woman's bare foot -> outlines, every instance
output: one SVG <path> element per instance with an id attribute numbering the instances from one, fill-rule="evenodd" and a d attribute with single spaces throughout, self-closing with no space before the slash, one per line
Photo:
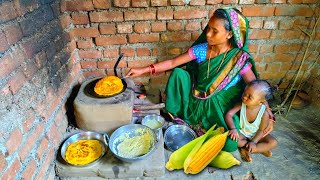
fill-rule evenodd
<path id="1" fill-rule="evenodd" d="M 272 156 L 272 152 L 271 151 L 268 151 L 260 153 L 267 157 L 271 157 Z"/>
<path id="2" fill-rule="evenodd" d="M 239 148 L 239 151 L 242 159 L 247 162 L 252 162 L 251 153 L 244 148 Z"/>

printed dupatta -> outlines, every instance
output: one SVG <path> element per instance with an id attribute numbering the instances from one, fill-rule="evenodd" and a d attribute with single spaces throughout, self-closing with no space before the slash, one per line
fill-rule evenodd
<path id="1" fill-rule="evenodd" d="M 246 62 L 250 61 L 252 65 L 254 73 L 257 74 L 255 69 L 254 62 L 250 57 L 250 55 L 248 52 L 247 40 L 248 36 L 248 22 L 246 18 L 240 14 L 235 10 L 231 8 L 224 8 L 225 13 L 226 13 L 231 26 L 233 36 L 231 40 L 231 44 L 233 48 L 226 55 L 224 59 L 223 58 L 224 55 L 221 54 L 214 58 L 209 61 L 205 61 L 199 64 L 193 62 L 188 64 L 187 67 L 188 72 L 192 75 L 193 79 L 193 88 L 192 92 L 195 97 L 201 99 L 206 99 L 217 93 L 226 87 L 239 73 L 239 72 L 244 66 Z M 195 45 L 206 41 L 206 27 L 205 29 L 198 39 L 193 45 Z M 207 78 L 207 71 L 208 63 L 210 63 L 210 70 L 209 78 Z M 221 69 L 220 71 L 218 70 L 221 62 L 222 62 Z"/>

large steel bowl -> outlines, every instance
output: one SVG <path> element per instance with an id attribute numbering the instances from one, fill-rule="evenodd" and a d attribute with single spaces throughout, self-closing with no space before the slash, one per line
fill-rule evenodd
<path id="1" fill-rule="evenodd" d="M 107 147 L 106 137 L 107 137 L 106 135 L 95 132 L 89 131 L 83 131 L 85 132 L 80 132 L 73 135 L 68 138 L 63 144 L 61 148 L 61 155 L 65 162 L 69 164 L 70 165 L 78 167 L 86 167 L 95 165 L 96 163 L 100 161 L 101 158 L 105 155 Z M 102 148 L 102 152 L 99 158 L 92 162 L 88 164 L 82 165 L 78 165 L 70 164 L 66 159 L 66 151 L 69 145 L 72 143 L 79 141 L 80 140 L 98 140 L 100 143 Z"/>
<path id="2" fill-rule="evenodd" d="M 190 128 L 188 126 L 177 124 L 173 125 L 172 125 L 165 131 L 164 136 L 164 141 L 166 146 L 170 151 L 174 151 L 178 149 L 189 142 L 196 138 L 197 138 L 197 136 L 195 132 Z"/>
<path id="3" fill-rule="evenodd" d="M 151 154 L 154 149 L 157 142 L 156 140 L 156 136 L 154 132 L 151 128 L 148 127 L 140 124 L 130 124 L 122 126 L 114 131 L 111 135 L 108 142 L 109 148 L 114 155 L 119 159 L 126 162 L 131 162 L 144 159 Z M 133 137 L 142 135 L 144 133 L 148 133 L 151 135 L 150 146 L 149 150 L 147 153 L 137 157 L 134 157 L 130 158 L 119 155 L 118 150 L 118 145 L 121 143 L 126 139 L 128 139 Z"/>

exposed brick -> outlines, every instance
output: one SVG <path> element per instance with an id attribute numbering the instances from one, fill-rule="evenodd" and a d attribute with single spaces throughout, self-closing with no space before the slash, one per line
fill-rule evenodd
<path id="1" fill-rule="evenodd" d="M 174 19 L 197 19 L 206 17 L 208 14 L 208 12 L 204 10 L 198 9 L 185 9 L 181 10 L 178 10 L 174 12 Z"/>
<path id="2" fill-rule="evenodd" d="M 94 10 L 94 8 L 92 0 L 71 0 L 73 1 L 68 1 L 64 2 L 66 3 L 66 11 L 89 11 Z"/>
<path id="3" fill-rule="evenodd" d="M 189 3 L 189 5 L 194 6 L 205 5 L 206 4 L 206 0 L 191 0 Z"/>
<path id="4" fill-rule="evenodd" d="M 271 0 L 271 3 L 280 4 L 286 4 L 286 1 L 288 0 Z"/>
<path id="5" fill-rule="evenodd" d="M 121 47 L 120 49 L 120 53 L 124 53 L 125 58 L 126 57 L 130 57 L 134 56 L 134 49 L 133 48 L 125 47 Z"/>
<path id="6" fill-rule="evenodd" d="M 256 44 L 249 44 L 249 50 L 252 54 L 253 53 L 257 52 L 258 48 L 258 45 Z"/>
<path id="7" fill-rule="evenodd" d="M 290 4 L 302 4 L 303 0 L 288 0 L 287 3 Z"/>
<path id="8" fill-rule="evenodd" d="M 83 72 L 83 76 L 86 78 L 99 77 L 105 76 L 106 74 L 107 73 L 103 70 L 90 70 L 92 71 L 87 71 Z"/>
<path id="9" fill-rule="evenodd" d="M 278 16 L 298 16 L 311 17 L 313 15 L 313 11 L 307 6 L 293 6 L 289 8 L 285 7 L 276 7 L 275 10 L 275 15 Z"/>
<path id="10" fill-rule="evenodd" d="M 116 34 L 116 29 L 115 24 L 100 24 L 99 27 L 100 34 Z"/>
<path id="11" fill-rule="evenodd" d="M 148 48 L 137 48 L 136 50 L 137 56 L 150 56 L 150 49 Z"/>
<path id="12" fill-rule="evenodd" d="M 8 54 L 6 54 L 1 58 L 0 59 L 0 67 L 7 67 L 5 68 L 0 68 L 0 79 L 4 79 L 7 76 L 19 65 L 18 62 L 14 61 L 11 55 L 7 53 Z"/>
<path id="13" fill-rule="evenodd" d="M 297 30 L 284 30 L 278 31 L 274 30 L 276 31 L 272 31 L 272 33 L 270 37 L 272 39 L 302 39 L 300 38 L 304 37 L 304 35 L 301 31 Z"/>
<path id="14" fill-rule="evenodd" d="M 118 24 L 117 27 L 117 32 L 121 34 L 126 33 L 132 33 L 133 31 L 132 24 Z"/>
<path id="15" fill-rule="evenodd" d="M 3 28 L 6 38 L 7 41 L 9 45 L 12 45 L 19 41 L 22 37 L 22 32 L 20 26 L 17 24 L 13 24 L 5 26 Z M 1 52 L 1 47 L 0 50 Z M 0 33 L 1 35 L 1 31 Z M 1 36 L 0 38 L 1 39 Z M 1 40 L 0 41 L 2 42 Z"/>
<path id="16" fill-rule="evenodd" d="M 145 67 L 153 63 L 155 63 L 155 59 L 154 61 L 148 60 L 131 60 L 129 61 L 128 62 L 128 67 L 132 68 L 139 67 Z"/>
<path id="17" fill-rule="evenodd" d="M 242 8 L 242 11 L 243 15 L 248 16 L 272 16 L 274 15 L 275 7 L 258 6 L 246 6 Z"/>
<path id="18" fill-rule="evenodd" d="M 44 158 L 44 162 L 40 165 L 40 169 L 35 179 L 37 180 L 41 180 L 45 179 L 46 175 L 48 171 L 48 169 L 50 166 L 50 165 L 54 160 L 55 155 L 54 150 L 55 149 L 51 148 L 48 153 L 46 157 Z"/>
<path id="19" fill-rule="evenodd" d="M 214 4 L 212 5 L 217 4 L 223 3 L 221 2 L 224 0 L 207 0 L 207 4 Z"/>
<path id="20" fill-rule="evenodd" d="M 249 39 L 269 39 L 270 37 L 271 31 L 269 30 L 257 30 L 253 29 L 253 30 L 249 32 Z"/>
<path id="21" fill-rule="evenodd" d="M 24 73 L 20 71 L 18 72 L 17 72 L 14 76 L 10 78 L 7 84 L 9 85 L 10 89 L 14 95 L 15 94 L 16 94 L 27 80 L 24 74 L 22 74 Z"/>
<path id="22" fill-rule="evenodd" d="M 10 46 L 5 36 L 5 33 L 0 30 L 0 43 L 1 41 L 0 46 L 0 53 L 5 52 Z"/>
<path id="23" fill-rule="evenodd" d="M 2 172 L 7 165 L 7 162 L 5 158 L 5 156 L 1 151 L 0 156 L 0 174 Z"/>
<path id="24" fill-rule="evenodd" d="M 254 4 L 255 2 L 255 0 L 239 0 L 239 4 Z"/>
<path id="25" fill-rule="evenodd" d="M 262 28 L 263 24 L 263 21 L 261 20 L 250 20 L 249 23 L 249 28 L 255 29 L 259 29 Z"/>
<path id="26" fill-rule="evenodd" d="M 264 21 L 263 29 L 264 28 L 265 29 L 277 29 L 279 21 L 277 20 L 268 20 Z"/>
<path id="27" fill-rule="evenodd" d="M 132 0 L 132 7 L 148 7 L 148 0 Z"/>
<path id="28" fill-rule="evenodd" d="M 95 61 L 81 61 L 80 63 L 82 68 L 85 69 L 97 68 L 97 62 Z"/>
<path id="29" fill-rule="evenodd" d="M 49 147 L 48 144 L 49 146 L 48 140 L 44 137 L 41 141 L 39 146 L 38 147 L 36 152 L 36 156 L 38 160 L 42 159 L 43 156 Z"/>
<path id="30" fill-rule="evenodd" d="M 294 24 L 294 20 L 290 20 L 286 19 L 287 20 L 281 20 L 279 23 L 279 29 L 285 30 L 289 29 L 293 29 L 292 28 Z"/>
<path id="31" fill-rule="evenodd" d="M 105 46 L 119 44 L 126 44 L 127 42 L 127 40 L 125 36 L 115 36 L 111 37 L 97 37 L 95 40 L 97 46 Z"/>
<path id="32" fill-rule="evenodd" d="M 182 54 L 182 49 L 181 48 L 173 47 L 168 49 L 168 54 L 171 55 L 178 55 Z"/>
<path id="33" fill-rule="evenodd" d="M 128 35 L 129 41 L 129 43 L 136 43 L 151 42 L 158 42 L 160 38 L 159 39 L 159 34 L 155 33 L 151 34 L 144 34 L 140 35 L 134 34 Z"/>
<path id="34" fill-rule="evenodd" d="M 32 79 L 34 75 L 35 75 L 38 70 L 38 69 L 34 62 L 32 61 L 28 62 L 27 64 L 23 64 L 22 66 L 23 68 L 23 72 L 27 80 L 28 80 Z"/>
<path id="35" fill-rule="evenodd" d="M 72 20 L 74 24 L 89 24 L 89 18 L 87 14 L 73 13 L 72 12 L 71 18 L 72 16 Z"/>
<path id="36" fill-rule="evenodd" d="M 67 51 L 71 53 L 76 49 L 77 45 L 75 40 L 71 40 L 69 44 L 66 49 Z"/>
<path id="37" fill-rule="evenodd" d="M 9 154 L 10 155 L 14 153 L 18 148 L 20 145 L 22 141 L 22 134 L 18 128 L 15 128 L 10 134 L 7 140 L 6 141 L 5 145 Z"/>
<path id="38" fill-rule="evenodd" d="M 97 62 L 98 66 L 98 68 L 103 69 L 110 68 L 114 68 L 115 65 L 117 60 L 110 60 L 106 61 L 99 61 Z M 126 68 L 127 66 L 127 65 L 126 61 L 120 61 L 117 67 L 118 68 Z"/>
<path id="39" fill-rule="evenodd" d="M 275 45 L 269 44 L 264 44 L 260 45 L 260 51 L 258 52 L 263 53 L 269 53 L 273 52 L 274 46 Z"/>
<path id="40" fill-rule="evenodd" d="M 106 9 L 110 8 L 110 1 L 106 0 L 93 0 L 93 2 L 94 8 L 99 9 Z"/>
<path id="41" fill-rule="evenodd" d="M 186 41 L 190 41 L 191 39 L 191 33 L 183 33 L 185 34 L 177 33 L 171 33 L 169 34 L 161 34 L 161 42 L 173 42 Z"/>
<path id="42" fill-rule="evenodd" d="M 72 21 L 70 15 L 66 14 L 62 14 L 60 17 L 60 23 L 62 28 L 64 29 L 68 27 L 71 23 Z"/>
<path id="43" fill-rule="evenodd" d="M 79 40 L 77 43 L 77 47 L 80 49 L 89 49 L 95 46 L 94 45 L 94 44 L 91 38 L 89 39 L 83 40 Z"/>
<path id="44" fill-rule="evenodd" d="M 168 21 L 167 26 L 168 31 L 181 31 L 183 29 L 182 24 L 181 22 L 169 22 Z"/>
<path id="45" fill-rule="evenodd" d="M 166 23 L 164 22 L 154 22 L 156 23 L 152 23 L 151 26 L 151 31 L 154 32 L 161 32 L 166 31 Z"/>
<path id="46" fill-rule="evenodd" d="M 194 41 L 198 39 L 201 33 L 197 32 L 192 32 L 191 35 L 191 40 Z"/>
<path id="47" fill-rule="evenodd" d="M 185 29 L 185 30 L 190 31 L 196 31 L 201 29 L 200 23 L 198 22 L 188 22 L 187 24 L 186 22 Z"/>
<path id="48" fill-rule="evenodd" d="M 0 23 L 3 23 L 7 21 L 11 20 L 17 17 L 18 16 L 14 7 L 14 1 L 3 1 L 0 5 Z"/>
<path id="49" fill-rule="evenodd" d="M 280 67 L 281 67 L 279 63 L 270 63 L 266 64 L 266 71 L 271 72 L 280 72 Z"/>
<path id="50" fill-rule="evenodd" d="M 109 49 L 105 49 L 103 53 L 103 56 L 106 58 L 111 58 L 118 57 L 119 53 L 118 49 L 111 49 L 107 48 Z"/>
<path id="51" fill-rule="evenodd" d="M 93 27 L 89 28 L 75 28 L 73 31 L 74 36 L 79 37 L 95 37 L 99 36 L 99 32 L 97 28 Z"/>
<path id="52" fill-rule="evenodd" d="M 37 167 L 37 164 L 35 160 L 31 159 L 29 163 L 26 165 L 26 169 L 22 172 L 22 179 L 32 179 L 33 174 L 34 174 Z"/>
<path id="53" fill-rule="evenodd" d="M 144 20 L 155 20 L 156 18 L 156 11 L 152 10 L 148 10 L 150 11 L 128 11 L 124 12 L 124 17 L 126 21 L 135 20 L 133 21 Z"/>
<path id="54" fill-rule="evenodd" d="M 126 0 L 114 0 L 114 6 L 117 7 L 130 7 L 130 1 Z"/>
<path id="55" fill-rule="evenodd" d="M 35 120 L 35 114 L 33 110 L 31 109 L 29 109 L 26 113 L 25 112 L 26 116 L 23 122 L 22 121 L 23 133 L 24 135 L 31 129 Z"/>
<path id="56" fill-rule="evenodd" d="M 173 19 L 173 10 L 169 9 L 159 9 L 157 12 L 157 19 L 160 20 L 166 20 Z"/>
<path id="57" fill-rule="evenodd" d="M 134 26 L 134 32 L 139 33 L 147 33 L 151 32 L 151 27 L 149 23 L 136 23 Z"/>
<path id="58" fill-rule="evenodd" d="M 167 53 L 165 48 L 153 48 L 152 50 L 152 54 L 151 52 L 152 56 L 160 56 L 168 54 Z"/>
<path id="59" fill-rule="evenodd" d="M 97 50 L 79 50 L 79 56 L 80 58 L 89 59 L 98 59 L 102 57 L 102 55 L 101 51 Z"/>
<path id="60" fill-rule="evenodd" d="M 104 11 L 100 12 L 93 12 L 89 13 L 90 21 L 93 22 L 119 22 L 123 21 L 123 13 L 121 12 L 113 12 Z"/>
<path id="61" fill-rule="evenodd" d="M 180 6 L 185 5 L 185 1 L 183 0 L 170 0 L 170 4 L 173 6 Z"/>
<path id="62" fill-rule="evenodd" d="M 1 178 L 4 180 L 16 179 L 15 178 L 15 177 L 17 174 L 21 166 L 21 164 L 19 160 L 17 159 L 19 158 L 15 158 L 10 166 L 3 174 Z"/>
<path id="63" fill-rule="evenodd" d="M 167 0 L 152 0 L 151 2 L 151 6 L 167 6 Z"/>
<path id="64" fill-rule="evenodd" d="M 237 4 L 239 2 L 236 0 L 223 0 L 223 4 Z"/>

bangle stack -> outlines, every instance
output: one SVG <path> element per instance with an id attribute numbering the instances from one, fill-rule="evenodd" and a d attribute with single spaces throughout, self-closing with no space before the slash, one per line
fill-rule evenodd
<path id="1" fill-rule="evenodd" d="M 155 68 L 153 64 L 151 64 L 150 66 L 149 64 L 150 75 L 151 75 L 155 74 L 156 70 L 155 72 Z"/>

